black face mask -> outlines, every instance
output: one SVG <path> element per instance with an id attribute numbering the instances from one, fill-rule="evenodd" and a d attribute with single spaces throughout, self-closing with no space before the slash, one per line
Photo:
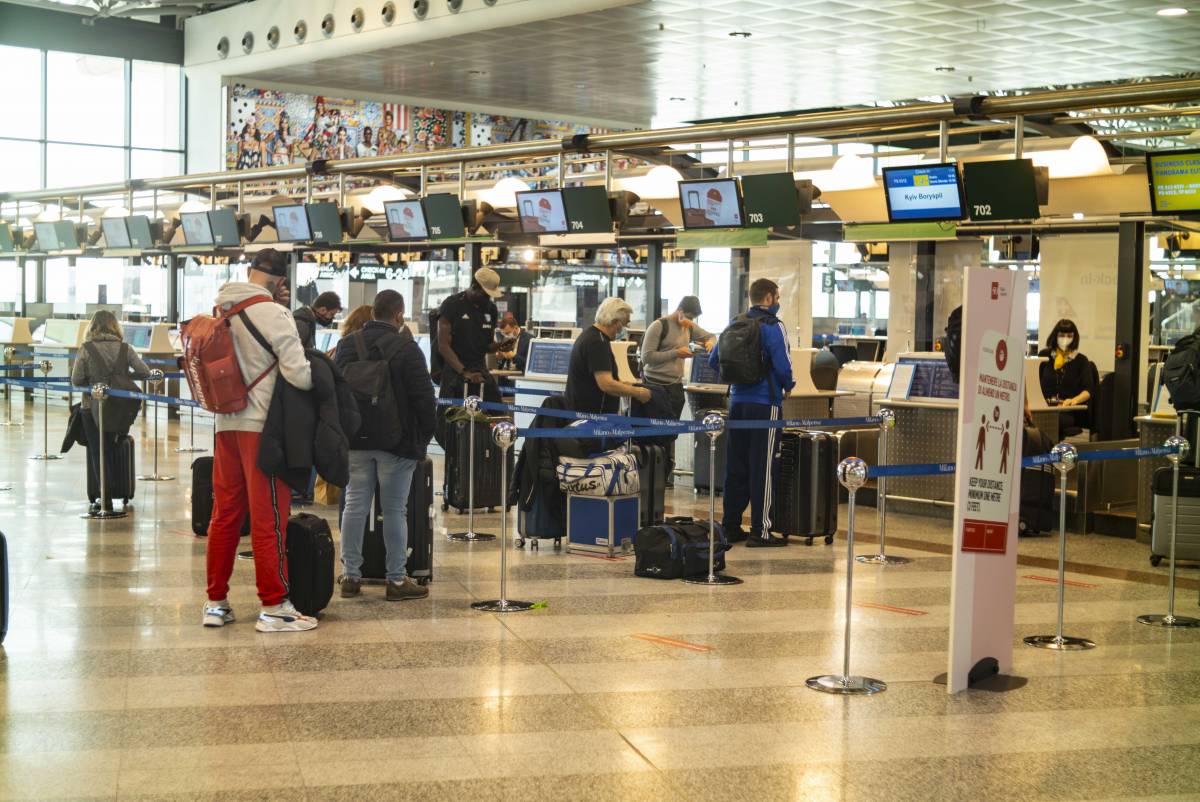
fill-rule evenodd
<path id="1" fill-rule="evenodd" d="M 327 317 L 314 313 L 314 317 L 318 325 L 324 327 L 328 327 L 332 325 L 336 316 L 334 315 Z"/>

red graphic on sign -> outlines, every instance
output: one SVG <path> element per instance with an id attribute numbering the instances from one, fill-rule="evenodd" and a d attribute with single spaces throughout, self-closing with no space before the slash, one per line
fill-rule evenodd
<path id="1" fill-rule="evenodd" d="M 969 519 L 965 519 L 963 525 L 962 552 L 978 552 L 1002 554 L 1006 552 L 1008 523 L 1001 523 Z"/>
<path id="2" fill-rule="evenodd" d="M 1007 363 L 1008 357 L 1007 345 L 1005 340 L 1001 339 L 998 343 L 995 352 L 995 356 L 997 367 L 1000 371 L 1004 370 Z"/>
<path id="3" fill-rule="evenodd" d="M 991 287 L 991 300 L 998 300 L 999 296 L 999 282 L 992 282 Z"/>

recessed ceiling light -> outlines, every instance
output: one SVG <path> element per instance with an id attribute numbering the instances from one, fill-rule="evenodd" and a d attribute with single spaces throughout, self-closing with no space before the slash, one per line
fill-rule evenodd
<path id="1" fill-rule="evenodd" d="M 1189 13 L 1188 9 L 1180 7 L 1166 7 L 1155 11 L 1158 16 L 1168 17 L 1181 16 L 1185 15 Z"/>
<path id="2" fill-rule="evenodd" d="M 670 101 L 674 101 L 679 102 L 686 101 L 686 97 L 673 96 L 669 98 Z"/>
<path id="3" fill-rule="evenodd" d="M 752 36 L 752 33 L 747 31 L 730 31 L 729 36 L 737 38 L 748 38 Z"/>
<path id="4" fill-rule="evenodd" d="M 957 71 L 954 66 L 946 65 L 939 65 L 934 68 L 936 72 L 949 73 Z"/>

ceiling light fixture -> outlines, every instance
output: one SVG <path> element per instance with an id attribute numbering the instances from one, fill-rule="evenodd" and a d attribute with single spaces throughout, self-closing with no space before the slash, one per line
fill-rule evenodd
<path id="1" fill-rule="evenodd" d="M 1176 17 L 1185 15 L 1189 13 L 1188 9 L 1180 7 L 1164 7 L 1156 11 L 1156 15 L 1164 17 Z"/>
<path id="2" fill-rule="evenodd" d="M 526 248 L 523 252 L 523 258 L 525 262 L 532 262 L 535 260 L 536 256 L 534 249 L 530 248 Z"/>
<path id="3" fill-rule="evenodd" d="M 671 101 L 678 102 L 682 102 L 686 101 L 686 97 L 673 96 L 668 99 Z"/>
<path id="4" fill-rule="evenodd" d="M 951 73 L 956 71 L 956 67 L 949 65 L 940 65 L 934 67 L 935 71 L 943 73 Z"/>
<path id="5" fill-rule="evenodd" d="M 499 180 L 492 188 L 476 192 L 476 198 L 490 204 L 494 209 L 507 208 L 516 208 L 516 192 L 522 192 L 530 190 L 530 186 L 526 182 L 514 177 L 507 177 Z"/>
<path id="6" fill-rule="evenodd" d="M 649 170 L 645 175 L 628 177 L 621 180 L 621 189 L 632 192 L 643 199 L 665 199 L 678 198 L 678 184 L 683 178 L 682 174 L 674 168 L 667 165 L 658 165 Z"/>
<path id="7" fill-rule="evenodd" d="M 746 39 L 751 37 L 753 33 L 746 31 L 731 31 L 729 34 L 730 37 Z"/>
<path id="8" fill-rule="evenodd" d="M 474 76 L 483 76 L 487 74 L 487 71 L 483 70 L 475 69 L 470 71 L 469 69 L 468 74 Z"/>

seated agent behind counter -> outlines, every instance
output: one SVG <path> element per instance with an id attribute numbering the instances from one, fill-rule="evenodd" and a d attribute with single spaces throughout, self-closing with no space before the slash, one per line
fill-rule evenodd
<path id="1" fill-rule="evenodd" d="M 1080 335 L 1075 323 L 1069 319 L 1062 319 L 1056 323 L 1047 339 L 1046 346 L 1038 355 L 1049 359 L 1040 365 L 1039 374 L 1043 395 L 1048 403 L 1053 406 L 1087 405 L 1096 390 L 1094 368 L 1088 358 L 1079 352 Z M 1077 434 L 1089 425 L 1087 412 L 1064 412 L 1060 417 L 1061 433 L 1068 436 Z"/>
<path id="2" fill-rule="evenodd" d="M 481 397 L 486 401 L 499 403 L 501 399 L 498 385 L 486 367 L 487 354 L 508 350 L 512 343 L 495 341 L 494 334 L 498 319 L 498 312 L 494 302 L 502 293 L 498 274 L 490 268 L 478 269 L 469 288 L 446 299 L 440 308 L 437 337 L 438 352 L 445 362 L 440 382 L 442 398 L 463 398 L 465 384 L 484 385 Z"/>
<path id="3" fill-rule="evenodd" d="M 521 327 L 513 314 L 509 312 L 500 320 L 499 329 L 503 342 L 512 344 L 508 349 L 500 350 L 498 355 L 505 361 L 505 365 L 511 369 L 523 372 L 525 371 L 529 348 L 533 336 Z"/>
<path id="4" fill-rule="evenodd" d="M 619 410 L 619 397 L 630 397 L 646 403 L 652 395 L 647 388 L 620 381 L 616 359 L 610 344 L 628 327 L 633 309 L 625 300 L 611 295 L 602 302 L 596 312 L 594 325 L 588 328 L 576 339 L 570 356 L 565 394 L 565 399 L 568 409 L 581 412 L 616 414 Z"/>
<path id="5" fill-rule="evenodd" d="M 709 356 L 710 366 L 721 369 L 724 377 L 731 379 L 730 420 L 778 420 L 782 418 L 782 403 L 795 385 L 785 329 L 779 318 L 779 288 L 769 279 L 757 279 L 750 287 L 751 308 L 730 324 Z M 751 531 L 746 540 L 750 547 L 787 546 L 787 538 L 771 536 L 773 489 L 778 483 L 779 433 L 777 429 L 729 429 L 727 433 L 727 457 L 724 484 L 724 530 L 730 542 L 742 539 L 741 520 L 748 502 L 751 507 Z M 761 375 L 758 381 L 742 383 L 735 381 L 739 375 Z M 757 338 L 757 353 L 749 353 Z M 752 322 L 758 329 L 746 329 Z"/>
<path id="6" fill-rule="evenodd" d="M 335 292 L 328 291 L 320 294 L 314 301 L 312 305 L 299 308 L 293 314 L 297 329 L 304 348 L 311 348 L 315 346 L 315 334 L 318 327 L 326 328 L 332 325 L 336 317 L 342 310 L 340 298 Z"/>

